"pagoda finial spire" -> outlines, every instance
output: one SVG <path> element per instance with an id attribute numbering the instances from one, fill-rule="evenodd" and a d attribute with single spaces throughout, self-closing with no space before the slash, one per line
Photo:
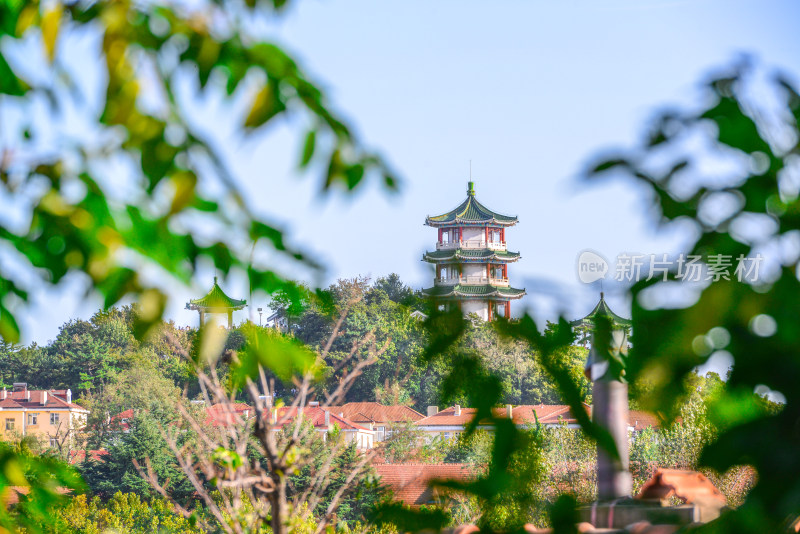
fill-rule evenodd
<path id="1" fill-rule="evenodd" d="M 474 186 L 474 182 L 470 180 L 468 183 L 468 185 L 467 194 L 470 196 L 474 196 L 475 194 Z"/>

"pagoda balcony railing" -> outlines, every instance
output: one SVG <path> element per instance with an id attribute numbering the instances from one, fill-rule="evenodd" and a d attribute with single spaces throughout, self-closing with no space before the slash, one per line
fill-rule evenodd
<path id="1" fill-rule="evenodd" d="M 470 276 L 465 276 L 450 278 L 434 278 L 434 285 L 445 286 L 450 286 L 458 284 L 475 285 L 484 285 L 489 284 L 501 287 L 509 287 L 509 282 L 508 278 L 494 277 L 489 277 L 478 275 L 474 275 Z"/>
<path id="2" fill-rule="evenodd" d="M 505 242 L 495 242 L 477 241 L 468 240 L 468 241 L 437 242 L 436 246 L 437 250 L 448 250 L 461 248 L 462 249 L 482 249 L 499 250 L 503 251 L 506 250 L 507 246 Z"/>

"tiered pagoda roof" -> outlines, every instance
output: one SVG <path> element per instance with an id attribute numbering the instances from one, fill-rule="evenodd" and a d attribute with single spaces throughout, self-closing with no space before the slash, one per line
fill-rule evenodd
<path id="1" fill-rule="evenodd" d="M 459 249 L 441 250 L 426 252 L 423 256 L 423 261 L 434 263 L 462 262 L 466 263 L 473 262 L 490 262 L 494 263 L 507 262 L 514 262 L 520 259 L 520 253 L 488 249 L 468 250 L 457 248 Z"/>
<path id="2" fill-rule="evenodd" d="M 436 216 L 427 216 L 425 225 L 436 227 L 459 225 L 485 225 L 489 224 L 501 226 L 512 226 L 518 223 L 518 218 L 515 216 L 511 216 L 500 214 L 489 209 L 476 200 L 472 181 L 470 182 L 467 197 L 458 207 L 444 214 Z"/>
<path id="3" fill-rule="evenodd" d="M 600 293 L 600 300 L 593 310 L 583 318 L 575 320 L 570 323 L 574 328 L 590 329 L 594 327 L 596 317 L 603 315 L 610 318 L 615 327 L 629 328 L 633 322 L 629 319 L 623 318 L 612 311 L 604 299 L 604 293 Z"/>
<path id="4" fill-rule="evenodd" d="M 242 300 L 234 299 L 226 295 L 217 282 L 217 277 L 215 277 L 213 286 L 209 292 L 202 298 L 191 300 L 187 303 L 186 308 L 193 310 L 200 310 L 205 312 L 220 313 L 224 313 L 233 310 L 239 310 L 245 307 L 247 304 L 246 300 Z"/>
<path id="5" fill-rule="evenodd" d="M 501 286 L 494 286 L 489 284 L 481 285 L 477 285 L 455 284 L 456 285 L 441 285 L 426 289 L 422 289 L 424 294 L 431 297 L 442 298 L 476 298 L 487 299 L 485 298 L 513 299 L 520 298 L 525 294 L 525 290 Z"/>

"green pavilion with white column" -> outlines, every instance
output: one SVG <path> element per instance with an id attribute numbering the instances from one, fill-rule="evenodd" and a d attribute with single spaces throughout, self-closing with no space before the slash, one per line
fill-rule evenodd
<path id="1" fill-rule="evenodd" d="M 509 252 L 506 243 L 506 229 L 517 224 L 519 218 L 494 212 L 478 202 L 475 195 L 474 182 L 468 182 L 467 197 L 458 207 L 442 215 L 426 217 L 425 224 L 438 229 L 437 250 L 424 253 L 422 260 L 435 265 L 436 273 L 433 288 L 423 289 L 424 294 L 443 306 L 457 306 L 466 315 L 473 313 L 483 320 L 492 320 L 497 317 L 510 317 L 510 301 L 522 298 L 526 290 L 511 287 L 508 274 L 508 265 L 521 259 L 519 252 Z"/>
<path id="2" fill-rule="evenodd" d="M 240 310 L 247 306 L 247 301 L 234 299 L 225 294 L 218 284 L 216 275 L 213 286 L 210 291 L 202 298 L 191 300 L 186 304 L 186 309 L 199 311 L 199 324 L 202 328 L 205 322 L 205 318 L 206 314 L 223 314 L 227 316 L 227 327 L 231 329 L 233 324 L 232 315 L 234 311 Z"/>

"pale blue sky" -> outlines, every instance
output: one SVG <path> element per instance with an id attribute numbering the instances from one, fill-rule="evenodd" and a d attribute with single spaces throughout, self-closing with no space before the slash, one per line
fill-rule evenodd
<path id="1" fill-rule="evenodd" d="M 383 195 L 372 184 L 351 200 L 338 193 L 320 201 L 316 176 L 297 177 L 293 170 L 298 150 L 292 125 L 278 125 L 257 138 L 245 139 L 234 131 L 231 116 L 242 109 L 197 99 L 195 121 L 221 144 L 256 209 L 286 227 L 293 242 L 313 251 L 329 266 L 325 282 L 361 274 L 375 277 L 395 272 L 416 288 L 431 284 L 432 275 L 420 260 L 423 249 L 433 247 L 435 230 L 422 226 L 426 216 L 450 210 L 464 199 L 470 159 L 478 198 L 494 210 L 519 216 L 520 224 L 506 232 L 510 248 L 522 252 L 522 261 L 509 267 L 512 282 L 530 293 L 514 310 L 530 307 L 540 317 L 555 318 L 559 310 L 574 318 L 589 311 L 597 299 L 596 288 L 581 286 L 574 273 L 577 253 L 589 247 L 613 258 L 619 252 L 672 253 L 687 239 L 678 232 L 658 237 L 647 215 L 641 192 L 627 182 L 588 186 L 577 179 L 589 160 L 604 149 L 634 144 L 657 107 L 671 103 L 698 105 L 701 94 L 699 83 L 712 69 L 732 63 L 743 51 L 751 54 L 768 73 L 778 66 L 800 81 L 799 3 L 795 1 L 694 0 L 690 1 L 528 1 L 524 2 L 308 0 L 298 2 L 269 32 L 299 56 L 305 69 L 326 87 L 333 102 L 350 120 L 364 140 L 384 154 L 404 180 L 400 196 Z M 33 309 L 27 322 L 27 339 L 43 342 L 56 336 L 58 326 L 71 317 L 88 317 L 98 303 L 78 301 L 75 284 L 49 296 L 46 304 Z M 196 324 L 196 314 L 181 309 L 187 298 L 200 295 L 211 283 L 212 273 L 192 291 L 177 289 L 168 316 L 183 324 Z M 626 315 L 630 306 L 621 295 L 611 295 L 608 299 L 617 312 Z M 246 297 L 246 284 L 233 279 L 226 287 L 234 297 Z"/>

